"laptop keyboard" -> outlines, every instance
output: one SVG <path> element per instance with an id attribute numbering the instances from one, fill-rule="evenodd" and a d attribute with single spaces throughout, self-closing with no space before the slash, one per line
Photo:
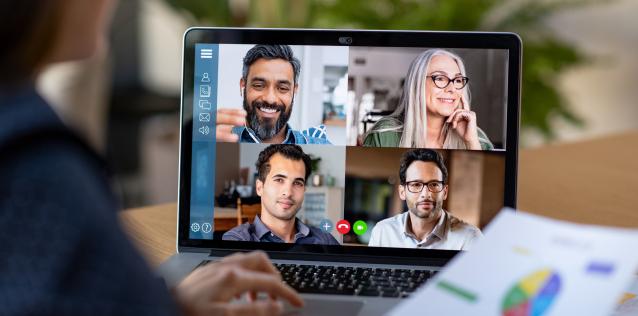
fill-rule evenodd
<path id="1" fill-rule="evenodd" d="M 280 272 L 284 281 L 293 288 L 301 293 L 328 294 L 359 296 L 393 297 L 406 298 L 430 278 L 435 275 L 437 271 L 404 269 L 366 268 L 355 267 L 285 264 L 274 264 Z M 206 260 L 199 265 L 206 264 L 211 261 Z"/>
<path id="2" fill-rule="evenodd" d="M 391 297 L 407 297 L 417 288 L 428 280 L 436 272 L 424 270 L 396 269 L 323 266 L 287 264 L 274 264 L 279 270 L 285 282 L 301 293 L 335 294 L 342 295 L 374 296 Z"/>

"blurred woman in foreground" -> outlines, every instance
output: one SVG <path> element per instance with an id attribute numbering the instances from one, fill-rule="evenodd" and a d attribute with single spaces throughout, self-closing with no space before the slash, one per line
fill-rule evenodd
<path id="1" fill-rule="evenodd" d="M 0 271 L 0 315 L 26 314 L 45 315 L 92 314 L 96 313 L 110 315 L 135 314 L 169 315 L 173 314 L 208 315 L 225 314 L 268 315 L 281 312 L 281 303 L 275 300 L 253 301 L 256 292 L 266 292 L 272 297 L 280 297 L 297 306 L 302 304 L 300 297 L 285 284 L 264 253 L 234 255 L 196 270 L 175 288 L 170 291 L 155 277 L 127 239 L 119 226 L 116 212 L 119 206 L 109 186 L 104 163 L 81 139 L 70 131 L 35 90 L 34 82 L 42 70 L 53 63 L 87 58 L 99 50 L 106 48 L 105 35 L 115 3 L 111 0 L 19 0 L 0 3 L 0 164 L 0 254 L 2 258 Z M 232 298 L 248 292 L 249 303 L 229 304 Z"/>

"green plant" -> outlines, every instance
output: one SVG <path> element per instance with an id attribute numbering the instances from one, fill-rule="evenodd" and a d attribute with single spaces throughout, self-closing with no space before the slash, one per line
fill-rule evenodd
<path id="1" fill-rule="evenodd" d="M 311 159 L 311 172 L 314 173 L 318 173 L 319 171 L 321 160 L 323 158 L 314 155 L 310 155 Z"/>
<path id="2" fill-rule="evenodd" d="M 571 111 L 566 101 L 557 88 L 557 79 L 565 69 L 581 64 L 586 59 L 573 46 L 557 38 L 551 31 L 544 27 L 543 20 L 553 13 L 589 3 L 593 0 L 548 1 L 528 0 L 517 1 L 495 0 L 353 0 L 252 0 L 248 1 L 166 0 L 173 5 L 186 10 L 201 22 L 221 26 L 340 28 L 433 30 L 458 30 L 511 31 L 519 34 L 523 39 L 523 68 L 521 128 L 538 131 L 548 140 L 555 137 L 551 122 L 557 117 L 577 126 L 583 126 L 583 121 Z"/>

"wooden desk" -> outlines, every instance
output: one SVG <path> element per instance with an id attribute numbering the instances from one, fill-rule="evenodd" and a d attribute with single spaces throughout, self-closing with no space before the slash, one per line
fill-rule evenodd
<path id="1" fill-rule="evenodd" d="M 520 151 L 518 189 L 518 207 L 522 210 L 541 215 L 575 222 L 626 227 L 638 227 L 638 131 L 590 141 L 522 150 Z M 175 252 L 176 244 L 176 204 L 172 203 L 123 211 L 120 216 L 125 229 L 152 265 L 156 266 Z"/>
<path id="2" fill-rule="evenodd" d="M 176 252 L 176 239 L 177 207 L 177 203 L 168 203 L 159 205 L 121 211 L 120 219 L 125 230 L 138 248 L 154 267 Z M 229 230 L 237 225 L 237 213 L 235 208 L 217 208 L 215 219 L 215 230 Z"/>

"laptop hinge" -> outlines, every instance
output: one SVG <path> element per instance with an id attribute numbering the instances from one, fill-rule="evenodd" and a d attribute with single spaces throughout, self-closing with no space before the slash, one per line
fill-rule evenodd
<path id="1" fill-rule="evenodd" d="M 271 259 L 306 261 L 318 261 L 341 262 L 364 263 L 401 265 L 434 266 L 442 266 L 451 260 L 453 256 L 442 258 L 421 258 L 378 256 L 357 255 L 335 254 L 298 253 L 283 252 L 279 251 L 265 251 Z M 209 255 L 216 257 L 220 257 L 232 254 L 238 252 L 248 252 L 251 250 L 239 249 L 212 249 Z"/>

